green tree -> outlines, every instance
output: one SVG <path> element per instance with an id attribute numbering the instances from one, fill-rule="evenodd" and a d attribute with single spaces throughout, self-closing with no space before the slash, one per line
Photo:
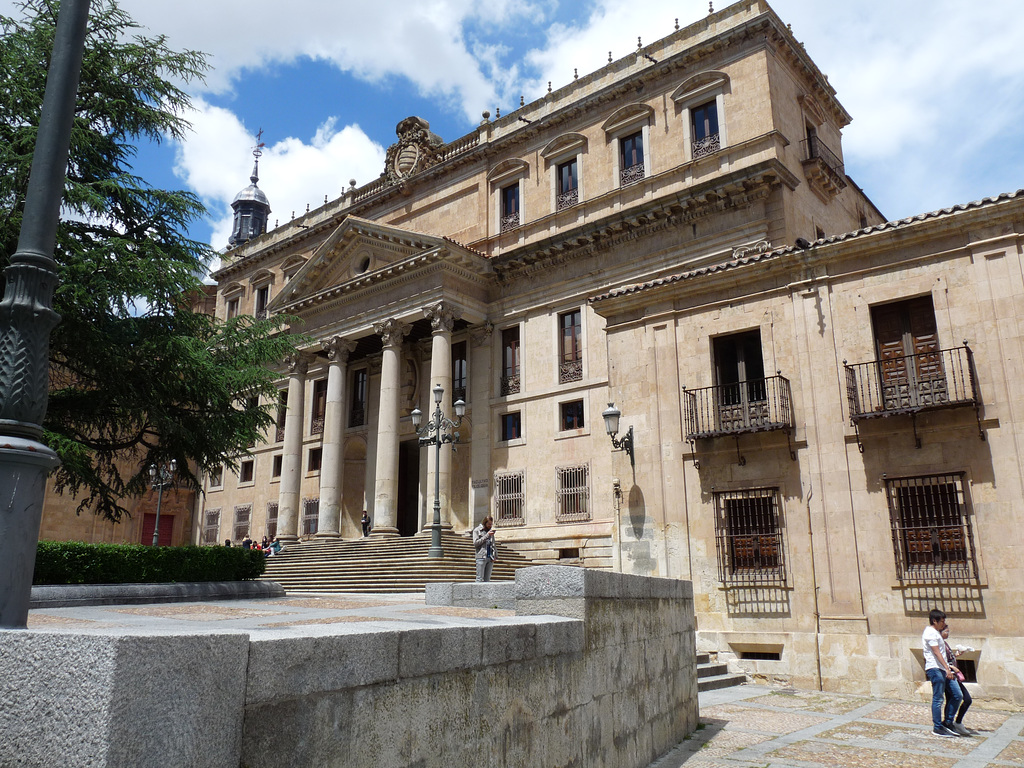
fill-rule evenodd
<path id="1" fill-rule="evenodd" d="M 113 0 L 93 0 L 72 138 L 64 207 L 56 249 L 60 283 L 53 304 L 63 318 L 51 337 L 51 390 L 44 439 L 63 461 L 55 476 L 59 491 L 73 493 L 80 507 L 116 521 L 125 513 L 124 500 L 145 490 L 149 462 L 176 459 L 183 482 L 198 488 L 195 469 L 209 470 L 225 462 L 233 468 L 273 420 L 268 405 L 257 406 L 257 399 L 275 400 L 274 374 L 267 368 L 295 349 L 283 319 L 260 321 L 245 316 L 222 322 L 189 306 L 202 292 L 201 276 L 214 253 L 186 235 L 190 224 L 206 213 L 199 199 L 187 192 L 156 189 L 131 172 L 138 141 L 181 140 L 190 128 L 186 116 L 192 105 L 184 87 L 202 78 L 208 64 L 200 52 L 171 50 L 163 36 L 147 36 Z M 26 0 L 17 19 L 0 16 L 0 267 L 6 267 L 16 248 L 59 4 L 56 0 Z"/>

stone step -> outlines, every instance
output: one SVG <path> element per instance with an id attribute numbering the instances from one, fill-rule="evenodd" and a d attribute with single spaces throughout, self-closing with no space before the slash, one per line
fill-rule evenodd
<path id="1" fill-rule="evenodd" d="M 722 674 L 706 677 L 702 677 L 698 676 L 698 692 L 713 690 L 741 685 L 746 682 L 746 676 L 742 674 Z"/>
<path id="2" fill-rule="evenodd" d="M 723 662 L 706 662 L 697 664 L 697 670 L 698 678 L 715 676 L 728 673 L 728 665 Z"/>
<path id="3" fill-rule="evenodd" d="M 264 579 L 280 583 L 287 591 L 309 591 L 374 593 L 423 592 L 427 583 L 451 581 L 473 581 L 475 577 L 475 551 L 470 537 L 450 532 L 442 532 L 443 558 L 432 558 L 427 555 L 432 542 L 429 533 L 410 537 L 364 538 L 353 540 L 316 539 L 287 546 L 282 552 L 268 559 Z M 493 567 L 492 581 L 514 580 L 516 570 L 533 563 L 498 541 L 497 546 L 498 558 Z"/>

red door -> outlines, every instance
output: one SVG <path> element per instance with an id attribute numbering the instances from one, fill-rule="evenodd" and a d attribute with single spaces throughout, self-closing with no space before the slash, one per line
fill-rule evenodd
<path id="1" fill-rule="evenodd" d="M 172 542 L 172 534 L 174 522 L 174 516 L 161 512 L 158 539 L 158 546 L 170 546 Z M 153 540 L 153 536 L 156 519 L 155 513 L 146 513 L 144 516 L 142 530 L 142 539 L 141 543 L 145 545 L 151 545 Z"/>

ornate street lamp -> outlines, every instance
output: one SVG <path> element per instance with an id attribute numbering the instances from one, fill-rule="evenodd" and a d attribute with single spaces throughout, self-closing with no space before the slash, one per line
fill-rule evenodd
<path id="1" fill-rule="evenodd" d="M 435 410 L 431 420 L 420 429 L 423 413 L 417 408 L 411 412 L 412 423 L 419 437 L 419 445 L 433 445 L 435 449 L 435 480 L 431 545 L 428 551 L 428 557 L 439 558 L 444 556 L 441 540 L 440 496 L 440 448 L 443 443 L 459 443 L 459 433 L 452 431 L 459 427 L 466 410 L 466 404 L 461 398 L 454 403 L 454 408 L 457 419 L 454 421 L 447 418 L 442 414 L 441 404 L 445 390 L 438 384 L 432 389 L 435 405 Z"/>
<path id="2" fill-rule="evenodd" d="M 148 468 L 152 490 L 157 490 L 158 494 L 156 513 L 152 543 L 154 547 L 158 545 L 159 525 L 161 511 L 162 495 L 164 489 L 174 484 L 174 474 L 176 470 L 176 460 L 172 460 L 167 464 L 162 465 L 152 464 Z"/>
<path id="3" fill-rule="evenodd" d="M 635 466 L 633 436 L 634 438 L 632 425 L 626 434 L 616 440 L 616 435 L 619 429 L 619 420 L 622 413 L 615 407 L 614 403 L 610 402 L 607 409 L 601 413 L 605 423 L 606 431 L 611 439 L 614 450 L 620 450 L 626 452 L 630 458 L 631 466 Z"/>

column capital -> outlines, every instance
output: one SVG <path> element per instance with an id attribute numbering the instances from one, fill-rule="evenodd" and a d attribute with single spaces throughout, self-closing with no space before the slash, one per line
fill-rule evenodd
<path id="1" fill-rule="evenodd" d="M 289 374 L 306 375 L 309 365 L 311 361 L 310 355 L 303 352 L 298 352 L 284 357 L 284 364 Z"/>
<path id="2" fill-rule="evenodd" d="M 404 339 L 411 329 L 410 325 L 393 318 L 374 324 L 374 332 L 382 337 L 383 344 L 386 348 L 392 346 L 396 347 L 401 345 Z"/>
<path id="3" fill-rule="evenodd" d="M 335 336 L 321 342 L 322 348 L 327 352 L 328 358 L 331 362 L 347 363 L 349 356 L 355 349 L 357 345 L 355 341 L 339 336 Z"/>
<path id="4" fill-rule="evenodd" d="M 470 331 L 470 336 L 472 341 L 475 346 L 480 346 L 488 343 L 493 332 L 494 326 L 490 321 L 486 321 L 481 325 L 474 326 Z"/>
<path id="5" fill-rule="evenodd" d="M 447 302 L 442 301 L 427 307 L 422 308 L 424 316 L 430 320 L 433 333 L 452 332 L 455 320 L 461 316 L 461 312 L 458 309 Z"/>

